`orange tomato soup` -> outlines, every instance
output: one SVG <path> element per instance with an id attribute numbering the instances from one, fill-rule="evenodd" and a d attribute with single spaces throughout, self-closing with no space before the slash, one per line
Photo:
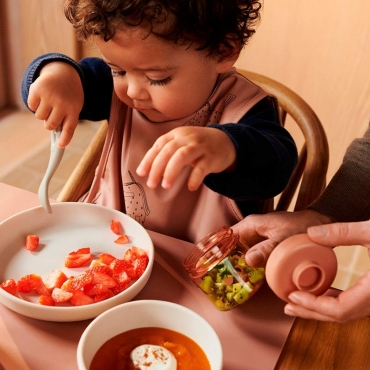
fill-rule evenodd
<path id="1" fill-rule="evenodd" d="M 167 329 L 155 327 L 147 327 L 130 330 L 122 333 L 110 339 L 102 345 L 95 355 L 90 366 L 90 370 L 136 370 L 130 358 L 131 352 L 137 347 L 144 344 L 149 344 L 161 346 L 170 351 L 175 357 L 177 361 L 177 370 L 211 370 L 209 362 L 204 352 L 197 343 L 188 337 L 178 332 Z"/>

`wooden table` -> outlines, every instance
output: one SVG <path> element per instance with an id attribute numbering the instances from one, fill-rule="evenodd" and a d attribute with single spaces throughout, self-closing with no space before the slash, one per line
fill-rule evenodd
<path id="1" fill-rule="evenodd" d="M 189 283 L 186 275 L 181 267 L 181 262 L 191 244 L 156 233 L 149 232 L 156 248 L 156 259 L 152 275 L 147 286 L 135 299 L 160 299 L 173 301 L 188 307 L 205 317 L 211 324 L 219 335 L 224 351 L 224 370 L 259 370 L 286 369 L 291 370 L 368 369 L 370 361 L 370 319 L 365 319 L 345 324 L 337 324 L 290 318 L 283 314 L 284 302 L 280 301 L 269 289 L 267 285 L 246 304 L 237 309 L 225 313 L 215 310 L 196 287 Z M 53 369 L 76 369 L 75 353 L 79 337 L 90 321 L 71 323 L 52 323 L 26 318 L 0 305 L 0 369 L 12 370 L 47 369 L 53 364 Z M 0 221 L 20 211 L 40 205 L 35 194 L 0 183 Z M 164 284 L 168 284 L 168 289 L 157 289 Z M 48 352 L 52 353 L 53 363 L 48 356 Z"/>

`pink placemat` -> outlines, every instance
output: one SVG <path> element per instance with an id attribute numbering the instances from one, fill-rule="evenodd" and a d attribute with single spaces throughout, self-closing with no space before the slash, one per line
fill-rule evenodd
<path id="1" fill-rule="evenodd" d="M 151 277 L 147 285 L 135 299 L 154 299 L 165 300 L 181 304 L 200 314 L 214 327 L 220 338 L 224 354 L 224 370 L 253 370 L 258 369 L 269 370 L 274 368 L 294 320 L 283 313 L 284 302 L 277 298 L 265 284 L 253 298 L 245 304 L 231 311 L 223 312 L 216 310 L 201 291 L 191 283 L 181 265 L 183 259 L 193 245 L 182 241 L 155 233 L 149 231 L 156 249 L 156 259 Z M 0 343 L 0 367 L 12 370 L 34 369 L 77 370 L 76 351 L 78 341 L 83 331 L 91 320 L 71 323 L 59 323 L 40 321 L 22 316 L 0 305 L 0 335 L 3 339 Z M 39 205 L 36 195 L 0 183 L 0 221 L 22 210 Z"/>

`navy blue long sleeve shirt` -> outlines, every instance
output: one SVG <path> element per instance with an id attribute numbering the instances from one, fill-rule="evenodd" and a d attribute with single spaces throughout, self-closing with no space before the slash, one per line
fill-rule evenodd
<path id="1" fill-rule="evenodd" d="M 244 115 L 238 123 L 222 124 L 215 124 L 207 126 L 222 130 L 230 137 L 236 147 L 237 155 L 237 163 L 234 171 L 207 175 L 203 183 L 214 191 L 224 195 L 236 201 L 243 215 L 259 212 L 258 206 L 259 202 L 278 195 L 285 187 L 297 162 L 297 149 L 294 141 L 286 129 L 279 124 L 278 112 L 274 103 L 270 97 L 263 99 Z M 113 80 L 110 68 L 101 58 L 85 58 L 78 63 L 63 54 L 55 53 L 48 53 L 41 56 L 32 61 L 25 72 L 22 80 L 21 91 L 23 101 L 28 108 L 27 102 L 30 86 L 37 78 L 41 69 L 45 64 L 55 61 L 63 61 L 72 65 L 80 75 L 84 92 L 84 105 L 80 115 L 80 119 L 96 121 L 109 118 L 113 86 Z"/>

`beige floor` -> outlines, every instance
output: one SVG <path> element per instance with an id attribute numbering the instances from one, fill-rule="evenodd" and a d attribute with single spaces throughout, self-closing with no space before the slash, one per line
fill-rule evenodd
<path id="1" fill-rule="evenodd" d="M 50 133 L 44 129 L 42 123 L 33 117 L 29 111 L 18 112 L 0 120 L 0 136 L 1 140 L 0 151 L 0 181 L 32 192 L 37 193 L 39 185 L 44 174 L 49 159 L 50 141 Z M 65 151 L 62 161 L 51 182 L 49 188 L 50 197 L 55 199 L 72 170 L 78 161 L 86 146 L 94 134 L 99 124 L 91 122 L 84 122 L 79 125 L 72 141 Z M 358 246 L 338 247 L 335 250 L 338 260 L 338 273 L 333 285 L 340 290 L 353 285 L 366 270 L 370 269 L 370 260 L 366 248 Z"/>

